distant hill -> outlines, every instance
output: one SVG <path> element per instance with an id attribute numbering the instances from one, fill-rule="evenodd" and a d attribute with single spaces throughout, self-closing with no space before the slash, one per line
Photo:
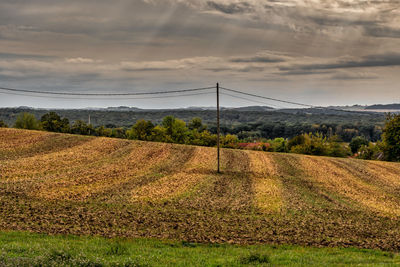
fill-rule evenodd
<path id="1" fill-rule="evenodd" d="M 156 238 L 202 242 L 292 244 L 320 247 L 327 246 L 374 248 L 396 251 L 400 250 L 400 179 L 400 163 L 395 163 L 277 153 L 223 149 L 221 155 L 222 174 L 216 174 L 216 148 L 94 137 L 0 128 L 0 230 L 12 230 L 56 234 L 97 235 L 109 237 L 134 237 Z"/>
<path id="2" fill-rule="evenodd" d="M 224 108 L 222 109 L 228 110 L 245 111 L 269 111 L 274 110 L 274 108 L 267 106 L 249 106 L 245 107 L 231 108 Z"/>
<path id="3" fill-rule="evenodd" d="M 235 134 L 241 139 L 274 138 L 279 137 L 290 138 L 306 132 L 317 132 L 337 134 L 348 143 L 355 135 L 362 135 L 373 141 L 379 140 L 381 135 L 381 129 L 385 122 L 384 113 L 370 112 L 366 111 L 350 112 L 341 111 L 337 109 L 330 110 L 318 109 L 272 109 L 262 106 L 234 108 L 221 108 L 221 130 L 223 134 Z M 158 125 L 164 117 L 171 115 L 188 122 L 195 117 L 199 117 L 212 133 L 216 133 L 216 110 L 210 107 L 205 109 L 193 107 L 188 109 L 140 109 L 129 107 L 123 107 L 80 109 L 35 109 L 22 107 L 20 108 L 0 108 L 0 120 L 4 121 L 8 126 L 13 126 L 19 114 L 23 112 L 32 113 L 38 120 L 46 113 L 53 111 L 57 112 L 60 116 L 68 118 L 71 123 L 77 120 L 88 122 L 90 117 L 91 124 L 95 127 L 104 126 L 110 128 L 122 127 L 126 129 L 131 127 L 139 120 L 149 120 Z"/>
<path id="4" fill-rule="evenodd" d="M 400 104 L 399 104 L 393 103 L 395 104 L 379 104 L 367 106 L 365 109 L 368 110 L 400 110 Z"/>
<path id="5" fill-rule="evenodd" d="M 151 120 L 155 123 L 161 122 L 162 118 L 168 115 L 172 115 L 187 122 L 195 117 L 200 117 L 206 124 L 211 125 L 215 124 L 216 118 L 215 108 L 201 108 L 194 107 L 183 109 L 142 109 L 131 107 L 88 108 L 84 109 L 38 109 L 26 107 L 19 107 L 17 108 L 0 108 L 0 119 L 9 125 L 14 125 L 17 115 L 23 112 L 28 112 L 34 114 L 38 119 L 47 112 L 54 111 L 63 117 L 67 117 L 71 122 L 78 120 L 88 121 L 89 114 L 90 115 L 93 126 L 107 125 L 117 127 L 130 127 L 139 119 Z M 221 124 L 230 125 L 240 123 L 263 123 L 268 122 L 272 123 L 276 122 L 294 124 L 298 123 L 315 124 L 326 123 L 345 124 L 359 123 L 374 124 L 381 124 L 384 120 L 384 115 L 376 113 L 348 113 L 332 110 L 310 109 L 275 109 L 265 106 L 249 106 L 251 107 L 231 108 L 221 108 Z"/>

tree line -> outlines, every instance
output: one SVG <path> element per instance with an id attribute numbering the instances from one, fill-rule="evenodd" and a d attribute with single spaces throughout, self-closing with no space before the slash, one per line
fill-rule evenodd
<path id="1" fill-rule="evenodd" d="M 385 125 L 376 132 L 381 133 L 379 137 L 373 137 L 378 140 L 372 143 L 370 134 L 378 135 L 371 128 L 366 129 L 368 134 L 358 135 L 352 132 L 347 139 L 336 133 L 344 130 L 337 127 L 335 132 L 331 127 L 316 125 L 306 133 L 298 134 L 291 138 L 279 137 L 273 138 L 251 137 L 240 135 L 251 128 L 241 129 L 237 134 L 230 134 L 226 128 L 222 128 L 221 146 L 229 148 L 250 149 L 277 152 L 284 152 L 326 156 L 345 157 L 352 156 L 364 159 L 374 159 L 394 161 L 400 161 L 400 115 L 388 114 Z M 23 112 L 17 118 L 14 127 L 24 129 L 42 130 L 54 132 L 88 135 L 138 140 L 206 146 L 217 146 L 217 137 L 200 118 L 193 118 L 188 123 L 173 116 L 165 116 L 159 124 L 154 124 L 149 120 L 139 120 L 129 128 L 117 127 L 111 128 L 103 126 L 95 127 L 81 120 L 75 120 L 72 124 L 67 118 L 63 118 L 53 111 L 43 115 L 38 121 L 33 114 Z M 261 124 L 263 131 L 275 133 L 273 129 L 268 129 L 265 124 Z M 7 127 L 6 123 L 0 120 L 0 127 Z M 254 124 L 249 126 L 254 127 Z"/>

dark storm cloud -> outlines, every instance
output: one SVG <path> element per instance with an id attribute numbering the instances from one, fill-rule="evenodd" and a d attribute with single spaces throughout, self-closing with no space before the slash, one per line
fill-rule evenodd
<path id="1" fill-rule="evenodd" d="M 207 4 L 209 8 L 216 10 L 223 13 L 228 14 L 245 13 L 253 11 L 253 9 L 252 5 L 246 2 L 233 3 L 227 4 L 218 3 L 213 1 L 208 1 Z"/>
<path id="2" fill-rule="evenodd" d="M 400 38 L 400 28 L 395 28 L 384 26 L 372 26 L 370 27 L 366 27 L 365 30 L 365 34 L 369 36 L 377 37 L 392 38 Z"/>
<path id="3" fill-rule="evenodd" d="M 254 66 L 248 66 L 244 67 L 241 67 L 237 68 L 231 67 L 220 67 L 210 68 L 206 68 L 203 70 L 214 72 L 224 72 L 228 71 L 233 72 L 240 72 L 244 73 L 253 72 L 260 72 L 265 70 L 265 68 L 264 67 Z"/>
<path id="4" fill-rule="evenodd" d="M 358 68 L 379 67 L 383 67 L 400 66 L 400 53 L 386 53 L 388 54 L 370 55 L 363 57 L 359 60 L 343 60 L 338 62 L 326 63 L 308 64 L 288 66 L 285 66 L 278 68 L 282 71 L 303 71 L 322 70 L 337 69 Z"/>
<path id="5" fill-rule="evenodd" d="M 165 68 L 167 67 L 159 68 L 155 67 L 143 68 L 136 68 L 124 67 L 120 69 L 128 72 L 140 72 L 157 71 L 166 71 L 175 70 L 175 68 Z"/>
<path id="6" fill-rule="evenodd" d="M 253 57 L 240 57 L 231 59 L 230 61 L 234 63 L 271 63 L 284 62 L 285 60 L 285 59 L 274 56 L 257 56 Z"/>
<path id="7" fill-rule="evenodd" d="M 292 71 L 287 71 L 276 73 L 277 74 L 283 76 L 294 76 L 309 75 L 324 74 L 328 74 L 332 72 L 328 71 L 324 71 L 306 70 L 290 70 Z"/>
<path id="8" fill-rule="evenodd" d="M 338 73 L 331 76 L 332 81 L 333 80 L 369 80 L 378 79 L 378 76 L 373 74 L 367 73 Z"/>
<path id="9" fill-rule="evenodd" d="M 10 59 L 8 60 L 21 59 L 50 59 L 54 58 L 54 57 L 43 55 L 22 54 L 10 53 L 1 53 L 0 51 L 0 60 L 5 59 L 5 60 Z"/>

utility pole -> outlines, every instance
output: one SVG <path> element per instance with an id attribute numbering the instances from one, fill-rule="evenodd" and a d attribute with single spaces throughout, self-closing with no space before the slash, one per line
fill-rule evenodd
<path id="1" fill-rule="evenodd" d="M 219 98 L 219 84 L 218 82 L 216 86 L 217 100 L 217 161 L 218 163 L 217 172 L 220 173 L 220 115 Z"/>
<path id="2" fill-rule="evenodd" d="M 88 118 L 88 127 L 90 127 L 91 122 L 91 118 L 89 113 Z M 89 135 L 91 135 L 90 128 L 89 129 Z"/>

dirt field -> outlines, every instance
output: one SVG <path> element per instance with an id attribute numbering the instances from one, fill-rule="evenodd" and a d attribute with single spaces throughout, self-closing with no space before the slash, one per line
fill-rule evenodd
<path id="1" fill-rule="evenodd" d="M 69 135 L 2 128 L 0 132 L 0 230 L 28 230 L 33 232 L 90 235 L 157 238 L 183 240 L 195 242 L 265 243 L 319 246 L 351 246 L 400 251 L 400 164 L 384 162 L 236 150 L 222 150 L 222 174 L 216 174 L 216 150 L 212 148 Z"/>

